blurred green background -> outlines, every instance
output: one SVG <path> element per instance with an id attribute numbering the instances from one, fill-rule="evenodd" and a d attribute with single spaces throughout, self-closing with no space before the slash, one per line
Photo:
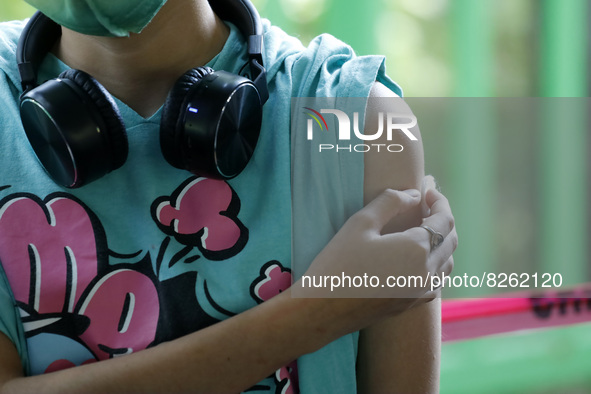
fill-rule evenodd
<path id="1" fill-rule="evenodd" d="M 389 74 L 404 87 L 406 96 L 425 97 L 470 96 L 588 96 L 589 82 L 587 77 L 589 21 L 589 0 L 583 0 L 292 0 L 252 0 L 262 15 L 306 43 L 317 34 L 328 32 L 351 44 L 359 54 L 386 54 Z M 0 20 L 20 19 L 30 16 L 33 9 L 21 0 L 3 0 L 0 4 Z M 561 62 L 571 62 L 570 68 L 565 68 Z"/>
<path id="2" fill-rule="evenodd" d="M 497 272 L 507 266 L 518 264 L 566 274 L 566 284 L 589 282 L 589 159 L 589 79 L 591 0 L 253 0 L 262 15 L 306 43 L 317 34 L 328 32 L 351 44 L 359 54 L 382 54 L 386 56 L 388 74 L 402 86 L 406 97 L 557 97 L 548 101 L 551 107 L 568 106 L 569 123 L 557 122 L 550 113 L 535 113 L 543 127 L 507 134 L 501 123 L 486 110 L 470 117 L 452 130 L 444 132 L 431 122 L 422 127 L 426 156 L 426 170 L 438 179 L 454 210 L 460 241 L 456 256 L 456 271 Z M 441 393 L 591 393 L 591 325 L 585 324 L 565 328 L 522 332 L 445 344 L 443 352 Z M 1 0 L 0 20 L 27 18 L 34 11 L 21 0 Z"/>

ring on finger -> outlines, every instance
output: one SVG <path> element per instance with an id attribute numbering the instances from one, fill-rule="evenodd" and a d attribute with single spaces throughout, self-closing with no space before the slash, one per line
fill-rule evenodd
<path id="1" fill-rule="evenodd" d="M 437 248 L 443 241 L 444 240 L 444 236 L 440 233 L 436 231 L 432 228 L 426 225 L 421 225 L 420 227 L 424 228 L 426 230 L 430 233 L 430 244 L 431 250 L 433 250 Z"/>

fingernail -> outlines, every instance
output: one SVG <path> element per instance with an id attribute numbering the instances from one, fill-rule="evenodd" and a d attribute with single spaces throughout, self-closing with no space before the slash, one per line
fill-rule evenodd
<path id="1" fill-rule="evenodd" d="M 413 198 L 420 198 L 421 196 L 421 192 L 415 189 L 407 189 L 409 190 L 405 190 L 404 192 L 409 195 Z"/>

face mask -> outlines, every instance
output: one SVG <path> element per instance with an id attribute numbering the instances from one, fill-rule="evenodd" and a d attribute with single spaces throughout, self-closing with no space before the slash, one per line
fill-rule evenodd
<path id="1" fill-rule="evenodd" d="M 80 33 L 90 35 L 121 37 L 127 37 L 131 33 L 139 33 L 146 27 L 164 4 L 167 0 L 24 0 L 62 26 Z"/>

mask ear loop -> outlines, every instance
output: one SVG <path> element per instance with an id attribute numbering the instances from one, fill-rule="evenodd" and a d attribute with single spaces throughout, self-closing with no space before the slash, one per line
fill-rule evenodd
<path id="1" fill-rule="evenodd" d="M 31 18 L 23 30 L 19 39 L 17 47 L 16 57 L 22 89 L 24 94 L 38 86 L 37 79 L 38 69 L 43 59 L 50 51 L 61 35 L 61 26 L 54 22 L 38 10 Z"/>

